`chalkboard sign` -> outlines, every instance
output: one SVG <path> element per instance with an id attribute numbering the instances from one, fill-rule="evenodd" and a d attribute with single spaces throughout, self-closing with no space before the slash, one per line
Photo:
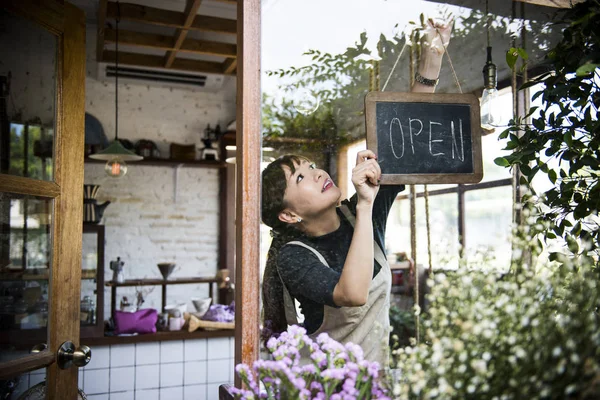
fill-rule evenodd
<path id="1" fill-rule="evenodd" d="M 378 162 L 382 171 L 381 184 L 478 183 L 483 176 L 481 153 L 481 136 L 479 102 L 474 94 L 444 94 L 372 92 L 367 94 L 365 101 L 367 137 L 367 147 L 378 155 Z"/>

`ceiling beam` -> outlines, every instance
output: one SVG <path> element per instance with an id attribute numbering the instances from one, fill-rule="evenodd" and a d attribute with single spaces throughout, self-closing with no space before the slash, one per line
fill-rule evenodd
<path id="1" fill-rule="evenodd" d="M 516 0 L 522 2 L 532 4 L 543 6 L 559 8 L 569 8 L 573 5 L 577 3 L 583 2 L 585 0 Z"/>
<path id="2" fill-rule="evenodd" d="M 230 58 L 225 61 L 224 61 L 222 65 L 223 73 L 227 75 L 232 74 L 234 74 L 235 71 L 237 66 L 237 58 Z"/>
<path id="3" fill-rule="evenodd" d="M 100 0 L 98 9 L 97 18 L 97 38 L 96 61 L 101 63 L 104 49 L 105 24 L 107 12 L 107 0 Z"/>
<path id="4" fill-rule="evenodd" d="M 165 67 L 168 68 L 170 67 L 175 59 L 178 50 L 187 36 L 189 27 L 190 27 L 194 20 L 198 10 L 203 0 L 188 0 L 186 5 L 186 9 L 184 13 L 185 17 L 182 28 L 177 30 L 174 37 L 175 37 L 174 50 L 168 51 L 165 57 Z"/>
<path id="5" fill-rule="evenodd" d="M 161 35 L 122 30 L 120 28 L 119 33 L 119 43 L 132 46 L 158 49 L 165 50 L 171 50 L 175 49 L 173 37 Z M 192 39 L 186 38 L 178 51 L 190 53 L 201 54 L 231 58 L 236 58 L 236 45 L 222 42 L 216 42 Z M 105 41 L 113 44 L 116 40 L 116 30 L 108 28 L 105 31 Z"/>
<path id="6" fill-rule="evenodd" d="M 172 11 L 128 3 L 120 3 L 120 14 L 122 20 L 126 20 L 150 24 L 178 28 L 182 28 L 185 18 L 185 14 L 181 12 Z M 237 24 L 236 20 L 200 15 L 196 15 L 188 29 L 201 31 L 235 35 L 237 31 Z M 117 8 L 115 2 L 108 2 L 107 7 L 107 17 L 111 19 L 115 19 L 117 15 Z"/>
<path id="7" fill-rule="evenodd" d="M 174 60 L 173 64 L 167 69 L 172 70 L 179 70 L 191 72 L 218 74 L 223 75 L 222 64 L 217 62 L 213 62 L 179 58 Z M 165 69 L 164 64 L 164 56 L 159 56 L 135 53 L 125 53 L 119 52 L 119 64 L 149 68 L 158 68 Z M 105 62 L 115 62 L 115 51 L 104 51 L 103 58 Z"/>

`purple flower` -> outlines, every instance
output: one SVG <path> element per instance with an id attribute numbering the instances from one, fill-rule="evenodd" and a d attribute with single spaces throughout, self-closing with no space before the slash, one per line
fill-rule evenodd
<path id="1" fill-rule="evenodd" d="M 345 374 L 345 370 L 341 368 L 331 368 L 324 370 L 321 374 L 321 376 L 327 380 L 329 379 L 342 380 L 344 379 Z"/>

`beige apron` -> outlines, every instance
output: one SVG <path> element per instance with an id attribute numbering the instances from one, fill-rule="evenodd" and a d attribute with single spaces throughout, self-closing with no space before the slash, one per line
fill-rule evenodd
<path id="1" fill-rule="evenodd" d="M 356 307 L 345 307 L 337 308 L 324 305 L 324 316 L 322 325 L 310 337 L 314 339 L 321 333 L 326 332 L 330 337 L 343 344 L 350 342 L 360 345 L 364 351 L 365 359 L 379 362 L 384 369 L 389 365 L 389 335 L 390 329 L 389 314 L 391 283 L 391 273 L 389 265 L 380 246 L 374 240 L 374 251 L 375 259 L 382 268 L 375 278 L 371 280 L 367 302 L 364 306 Z M 287 322 L 290 325 L 298 324 L 297 314 L 294 301 L 284 283 L 284 305 Z M 297 241 L 287 243 L 304 247 L 312 251 L 324 265 L 329 266 L 323 256 L 316 250 L 307 244 Z M 340 209 L 354 228 L 355 218 L 346 205 L 342 205 Z"/>

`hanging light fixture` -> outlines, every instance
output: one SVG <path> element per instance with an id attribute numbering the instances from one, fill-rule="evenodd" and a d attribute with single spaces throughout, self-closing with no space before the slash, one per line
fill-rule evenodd
<path id="1" fill-rule="evenodd" d="M 486 14 L 487 22 L 486 26 L 487 36 L 487 59 L 483 69 L 484 87 L 481 99 L 480 107 L 481 125 L 484 130 L 493 131 L 499 123 L 500 118 L 499 114 L 500 110 L 498 105 L 497 74 L 497 67 L 492 61 L 492 49 L 490 39 L 490 20 L 488 8 L 488 0 L 486 0 Z"/>
<path id="2" fill-rule="evenodd" d="M 127 171 L 127 166 L 126 161 L 138 161 L 144 158 L 128 150 L 122 145 L 118 139 L 118 71 L 119 49 L 118 51 L 119 35 L 120 9 L 119 2 L 117 1 L 116 33 L 115 48 L 115 140 L 105 149 L 88 157 L 94 159 L 108 161 L 105 165 L 105 172 L 112 177 L 119 178 L 125 175 Z"/>

